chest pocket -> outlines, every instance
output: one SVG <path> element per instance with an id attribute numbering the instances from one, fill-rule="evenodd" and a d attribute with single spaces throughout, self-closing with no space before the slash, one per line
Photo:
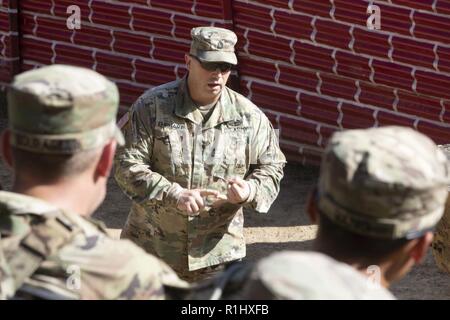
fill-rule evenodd
<path id="1" fill-rule="evenodd" d="M 152 163 L 154 167 L 154 170 L 161 174 L 172 177 L 171 181 L 178 182 L 183 182 L 178 180 L 187 178 L 189 171 L 191 161 L 191 155 L 189 151 L 189 132 L 185 129 L 181 129 L 166 127 L 156 127 L 154 133 L 154 144 L 152 154 Z"/>
<path id="2" fill-rule="evenodd" d="M 214 175 L 220 178 L 225 178 L 233 176 L 238 176 L 243 177 L 248 169 L 248 138 L 246 133 L 242 131 L 236 131 L 228 130 L 223 132 L 220 138 L 221 142 L 217 144 L 218 149 L 217 156 L 219 158 L 215 164 L 213 169 Z"/>
<path id="3" fill-rule="evenodd" d="M 224 156 L 225 164 L 235 166 L 245 165 L 246 161 L 247 137 L 244 132 L 236 131 L 226 132 L 225 138 L 226 142 L 224 152 Z"/>

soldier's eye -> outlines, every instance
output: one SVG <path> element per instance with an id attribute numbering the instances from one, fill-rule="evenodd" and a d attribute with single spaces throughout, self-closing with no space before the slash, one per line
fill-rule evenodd
<path id="1" fill-rule="evenodd" d="M 221 71 L 222 72 L 227 72 L 231 70 L 232 69 L 232 65 L 227 63 L 222 63 L 222 65 L 221 63 L 219 67 Z"/>
<path id="2" fill-rule="evenodd" d="M 218 69 L 223 73 L 228 72 L 232 69 L 233 65 L 228 63 L 224 63 L 220 62 L 221 63 L 213 62 L 203 62 L 201 61 L 196 57 L 192 55 L 189 55 L 197 61 L 199 62 L 203 69 L 204 69 L 211 72 L 211 71 L 215 71 Z"/>
<path id="3" fill-rule="evenodd" d="M 214 71 L 218 69 L 222 72 L 227 72 L 231 70 L 232 69 L 232 65 L 227 63 L 202 63 L 202 66 L 205 70 L 210 71 Z"/>

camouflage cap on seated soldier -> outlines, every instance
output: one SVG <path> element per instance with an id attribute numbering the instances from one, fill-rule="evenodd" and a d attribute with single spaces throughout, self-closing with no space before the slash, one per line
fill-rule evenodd
<path id="1" fill-rule="evenodd" d="M 15 77 L 8 94 L 8 108 L 9 124 L 11 131 L 11 144 L 17 148 L 39 153 L 60 154 L 69 154 L 102 146 L 112 138 L 116 139 L 120 145 L 125 141 L 115 122 L 119 104 L 119 93 L 115 84 L 96 72 L 85 68 L 63 65 L 52 65 L 25 72 Z"/>
<path id="2" fill-rule="evenodd" d="M 236 65 L 237 63 L 237 56 L 236 58 L 234 47 L 237 41 L 237 37 L 235 33 L 227 29 L 215 27 L 199 27 L 191 29 L 191 34 L 192 40 L 190 50 L 190 54 L 193 55 L 203 62 L 224 62 Z"/>
<path id="3" fill-rule="evenodd" d="M 335 133 L 330 140 L 323 158 L 318 188 L 318 207 L 320 212 L 336 224 L 349 231 L 370 237 L 388 239 L 413 239 L 434 228 L 442 216 L 447 196 L 447 188 L 449 181 L 449 168 L 446 157 L 431 139 L 409 128 L 392 126 L 362 130 L 351 130 Z"/>

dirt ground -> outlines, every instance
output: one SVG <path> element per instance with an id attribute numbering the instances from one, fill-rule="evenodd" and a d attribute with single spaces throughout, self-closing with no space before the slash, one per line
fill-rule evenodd
<path id="1" fill-rule="evenodd" d="M 268 214 L 259 214 L 251 212 L 246 212 L 245 219 L 245 234 L 247 241 L 247 259 L 253 261 L 279 250 L 307 250 L 311 248 L 311 243 L 315 236 L 316 227 L 310 224 L 304 210 L 306 196 L 317 178 L 318 172 L 316 168 L 303 167 L 295 164 L 288 164 L 285 170 L 285 177 L 282 182 L 281 193 Z M 450 276 L 437 270 L 430 250 L 424 263 L 414 268 L 411 273 L 391 288 L 395 295 L 400 299 L 450 299 Z M 94 217 L 103 221 L 116 237 L 120 234 L 120 230 L 124 224 L 130 207 L 130 202 L 118 187 L 113 178 L 109 178 L 108 191 L 104 204 L 95 212 Z M 10 189 L 12 178 L 10 173 L 1 162 L 0 167 L 0 181 L 6 189 Z M 5 127 L 5 122 L 0 120 L 0 129 Z"/>

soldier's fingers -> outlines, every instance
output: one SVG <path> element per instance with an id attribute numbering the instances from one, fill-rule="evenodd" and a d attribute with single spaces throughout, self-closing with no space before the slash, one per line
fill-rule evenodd
<path id="1" fill-rule="evenodd" d="M 201 202 L 198 202 L 196 203 L 199 209 L 198 210 L 198 211 L 203 210 L 205 206 L 205 203 L 202 199 Z"/>
<path id="2" fill-rule="evenodd" d="M 218 196 L 219 194 L 220 193 L 216 190 L 208 189 L 200 189 L 199 192 L 201 196 L 205 196 L 212 195 Z"/>
<path id="3" fill-rule="evenodd" d="M 191 211 L 191 213 L 197 213 L 199 210 L 199 208 L 196 202 L 192 202 L 189 204 Z"/>
<path id="4" fill-rule="evenodd" d="M 245 188 L 245 184 L 246 184 L 245 180 L 238 178 L 234 178 L 232 182 L 232 183 L 237 185 L 242 188 Z"/>
<path id="5" fill-rule="evenodd" d="M 235 192 L 236 188 L 235 184 L 233 183 L 232 183 L 228 185 L 228 190 L 231 192 Z"/>
<path id="6" fill-rule="evenodd" d="M 241 192 L 242 194 L 242 189 L 240 188 L 241 187 L 235 184 L 232 184 L 230 187 L 231 192 L 234 193 L 235 196 L 240 196 Z"/>
<path id="7" fill-rule="evenodd" d="M 198 208 L 195 203 L 191 202 L 189 204 L 188 202 L 187 208 L 188 206 L 188 210 L 187 211 L 189 215 L 195 215 L 195 214 L 198 210 Z"/>
<path id="8" fill-rule="evenodd" d="M 227 196 L 222 194 L 218 194 L 216 197 L 216 201 L 218 201 L 222 200 L 226 201 L 228 198 Z"/>
<path id="9" fill-rule="evenodd" d="M 197 193 L 193 193 L 193 197 L 192 202 L 193 203 L 199 208 L 203 208 L 204 207 L 204 203 L 203 199 L 200 195 L 200 193 L 196 192 Z"/>
<path id="10" fill-rule="evenodd" d="M 177 205 L 177 207 L 178 209 L 183 211 L 187 211 L 187 209 L 186 202 L 179 202 Z"/>
<path id="11" fill-rule="evenodd" d="M 229 185 L 228 192 L 228 197 L 230 201 L 235 202 L 237 199 L 238 201 L 238 195 L 232 186 L 233 185 Z"/>

